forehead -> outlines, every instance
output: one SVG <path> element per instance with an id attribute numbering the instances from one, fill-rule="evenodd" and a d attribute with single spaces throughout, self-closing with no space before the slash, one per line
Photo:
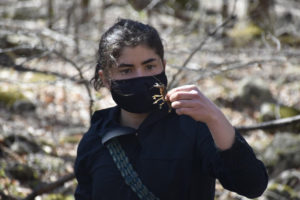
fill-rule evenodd
<path id="1" fill-rule="evenodd" d="M 137 45 L 139 46 L 131 47 L 125 47 L 121 50 L 119 58 L 117 59 L 118 63 L 124 62 L 125 63 L 137 62 L 146 60 L 150 58 L 154 58 L 158 59 L 159 57 L 155 51 L 153 49 L 148 47 L 144 45 Z"/>

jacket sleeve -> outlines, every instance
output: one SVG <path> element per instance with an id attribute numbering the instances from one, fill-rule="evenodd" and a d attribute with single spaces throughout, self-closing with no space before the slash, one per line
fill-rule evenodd
<path id="1" fill-rule="evenodd" d="M 89 171 L 88 163 L 89 157 L 89 151 L 88 149 L 89 143 L 86 138 L 85 134 L 83 138 L 80 142 L 79 147 L 78 145 L 77 156 L 75 162 L 74 168 L 75 176 L 77 180 L 77 188 L 76 188 L 74 196 L 75 196 L 75 200 L 90 200 L 92 199 L 91 194 L 92 196 L 92 182 L 91 177 Z"/>
<path id="2" fill-rule="evenodd" d="M 75 192 L 74 197 L 75 195 L 75 200 L 89 200 L 93 199 L 91 197 L 92 190 L 91 192 L 92 185 L 91 187 L 91 182 L 88 176 L 84 176 L 83 174 L 78 174 L 77 172 L 76 176 L 78 184 L 76 189 Z"/>
<path id="3" fill-rule="evenodd" d="M 74 169 L 76 180 L 77 178 L 77 185 L 74 196 L 75 196 L 75 200 L 89 200 L 93 198 L 91 198 L 92 190 L 92 182 L 86 166 L 86 162 L 82 154 L 81 156 L 80 151 L 78 151 L 77 156 L 75 163 Z"/>
<path id="4" fill-rule="evenodd" d="M 236 192 L 241 195 L 245 196 L 249 198 L 255 198 L 261 196 L 265 190 L 267 186 L 268 182 L 268 176 L 264 165 L 261 161 L 257 159 L 252 149 L 248 144 L 244 138 L 235 130 L 235 139 L 234 143 L 231 148 L 223 151 L 217 149 L 212 138 L 210 132 L 208 135 L 209 130 L 206 125 L 202 125 L 200 132 L 206 132 L 204 140 L 203 137 L 199 139 L 200 143 L 198 143 L 198 149 L 201 153 L 201 157 L 203 170 L 211 174 L 212 177 L 218 178 L 223 187 L 228 190 Z"/>

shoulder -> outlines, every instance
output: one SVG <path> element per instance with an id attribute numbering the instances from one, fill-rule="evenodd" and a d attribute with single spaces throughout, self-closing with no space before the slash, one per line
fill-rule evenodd
<path id="1" fill-rule="evenodd" d="M 101 110 L 95 111 L 93 115 L 91 120 L 91 124 L 88 130 L 83 136 L 79 143 L 77 150 L 77 155 L 75 163 L 75 167 L 84 161 L 86 165 L 86 163 L 88 163 L 90 156 L 96 152 L 97 152 L 103 148 L 99 134 L 101 131 L 102 124 L 103 124 L 113 110 L 115 108 L 109 108 Z"/>
<path id="2" fill-rule="evenodd" d="M 96 123 L 100 120 L 104 118 L 106 118 L 117 108 L 115 107 L 111 107 L 109 108 L 103 109 L 95 111 L 92 116 L 91 121 L 91 125 L 95 124 Z"/>
<path id="3" fill-rule="evenodd" d="M 101 126 L 108 117 L 113 110 L 115 108 L 111 107 L 113 108 L 109 108 L 101 110 L 95 111 L 91 119 L 91 124 L 88 130 L 83 136 L 79 144 L 78 151 L 79 151 L 86 148 L 83 147 L 87 146 L 90 147 L 89 144 L 89 143 L 94 142 L 97 137 L 98 139 L 98 131 L 101 131 Z"/>

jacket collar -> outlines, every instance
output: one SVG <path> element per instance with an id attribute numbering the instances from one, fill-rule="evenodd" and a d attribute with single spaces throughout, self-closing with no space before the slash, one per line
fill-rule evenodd
<path id="1" fill-rule="evenodd" d="M 141 132 L 154 123 L 160 120 L 166 116 L 168 115 L 168 109 L 164 105 L 162 110 L 156 110 L 149 114 L 145 120 L 142 123 L 138 129 L 133 128 L 120 125 L 118 121 L 120 114 L 120 108 L 118 105 L 107 110 L 107 114 L 102 116 L 99 125 L 97 129 L 98 134 L 101 138 L 102 145 L 103 144 L 104 144 L 108 141 L 114 138 L 125 135 L 137 133 L 135 132 Z"/>

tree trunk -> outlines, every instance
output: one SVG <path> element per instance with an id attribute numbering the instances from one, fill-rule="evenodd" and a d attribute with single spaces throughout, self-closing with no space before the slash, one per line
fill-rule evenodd
<path id="1" fill-rule="evenodd" d="M 228 6 L 229 8 L 228 3 L 229 3 L 228 0 L 223 0 L 222 3 L 222 11 L 221 12 L 223 20 L 227 18 L 229 16 L 228 11 Z"/>
<path id="2" fill-rule="evenodd" d="M 274 7 L 275 1 L 273 0 L 250 0 L 249 3 L 248 10 L 248 14 L 252 22 L 262 28 L 265 32 L 274 33 L 274 26 L 275 16 Z"/>
<path id="3" fill-rule="evenodd" d="M 106 0 L 102 0 L 101 6 L 100 9 L 100 14 L 99 27 L 99 31 L 102 31 L 103 28 L 105 23 L 105 12 L 106 4 Z"/>
<path id="4" fill-rule="evenodd" d="M 48 0 L 48 28 L 51 29 L 52 29 L 53 23 L 54 13 L 53 4 L 53 0 Z"/>
<path id="5" fill-rule="evenodd" d="M 81 23 L 86 23 L 88 21 L 89 17 L 89 8 L 90 0 L 81 0 L 81 13 L 82 11 L 81 18 Z"/>

